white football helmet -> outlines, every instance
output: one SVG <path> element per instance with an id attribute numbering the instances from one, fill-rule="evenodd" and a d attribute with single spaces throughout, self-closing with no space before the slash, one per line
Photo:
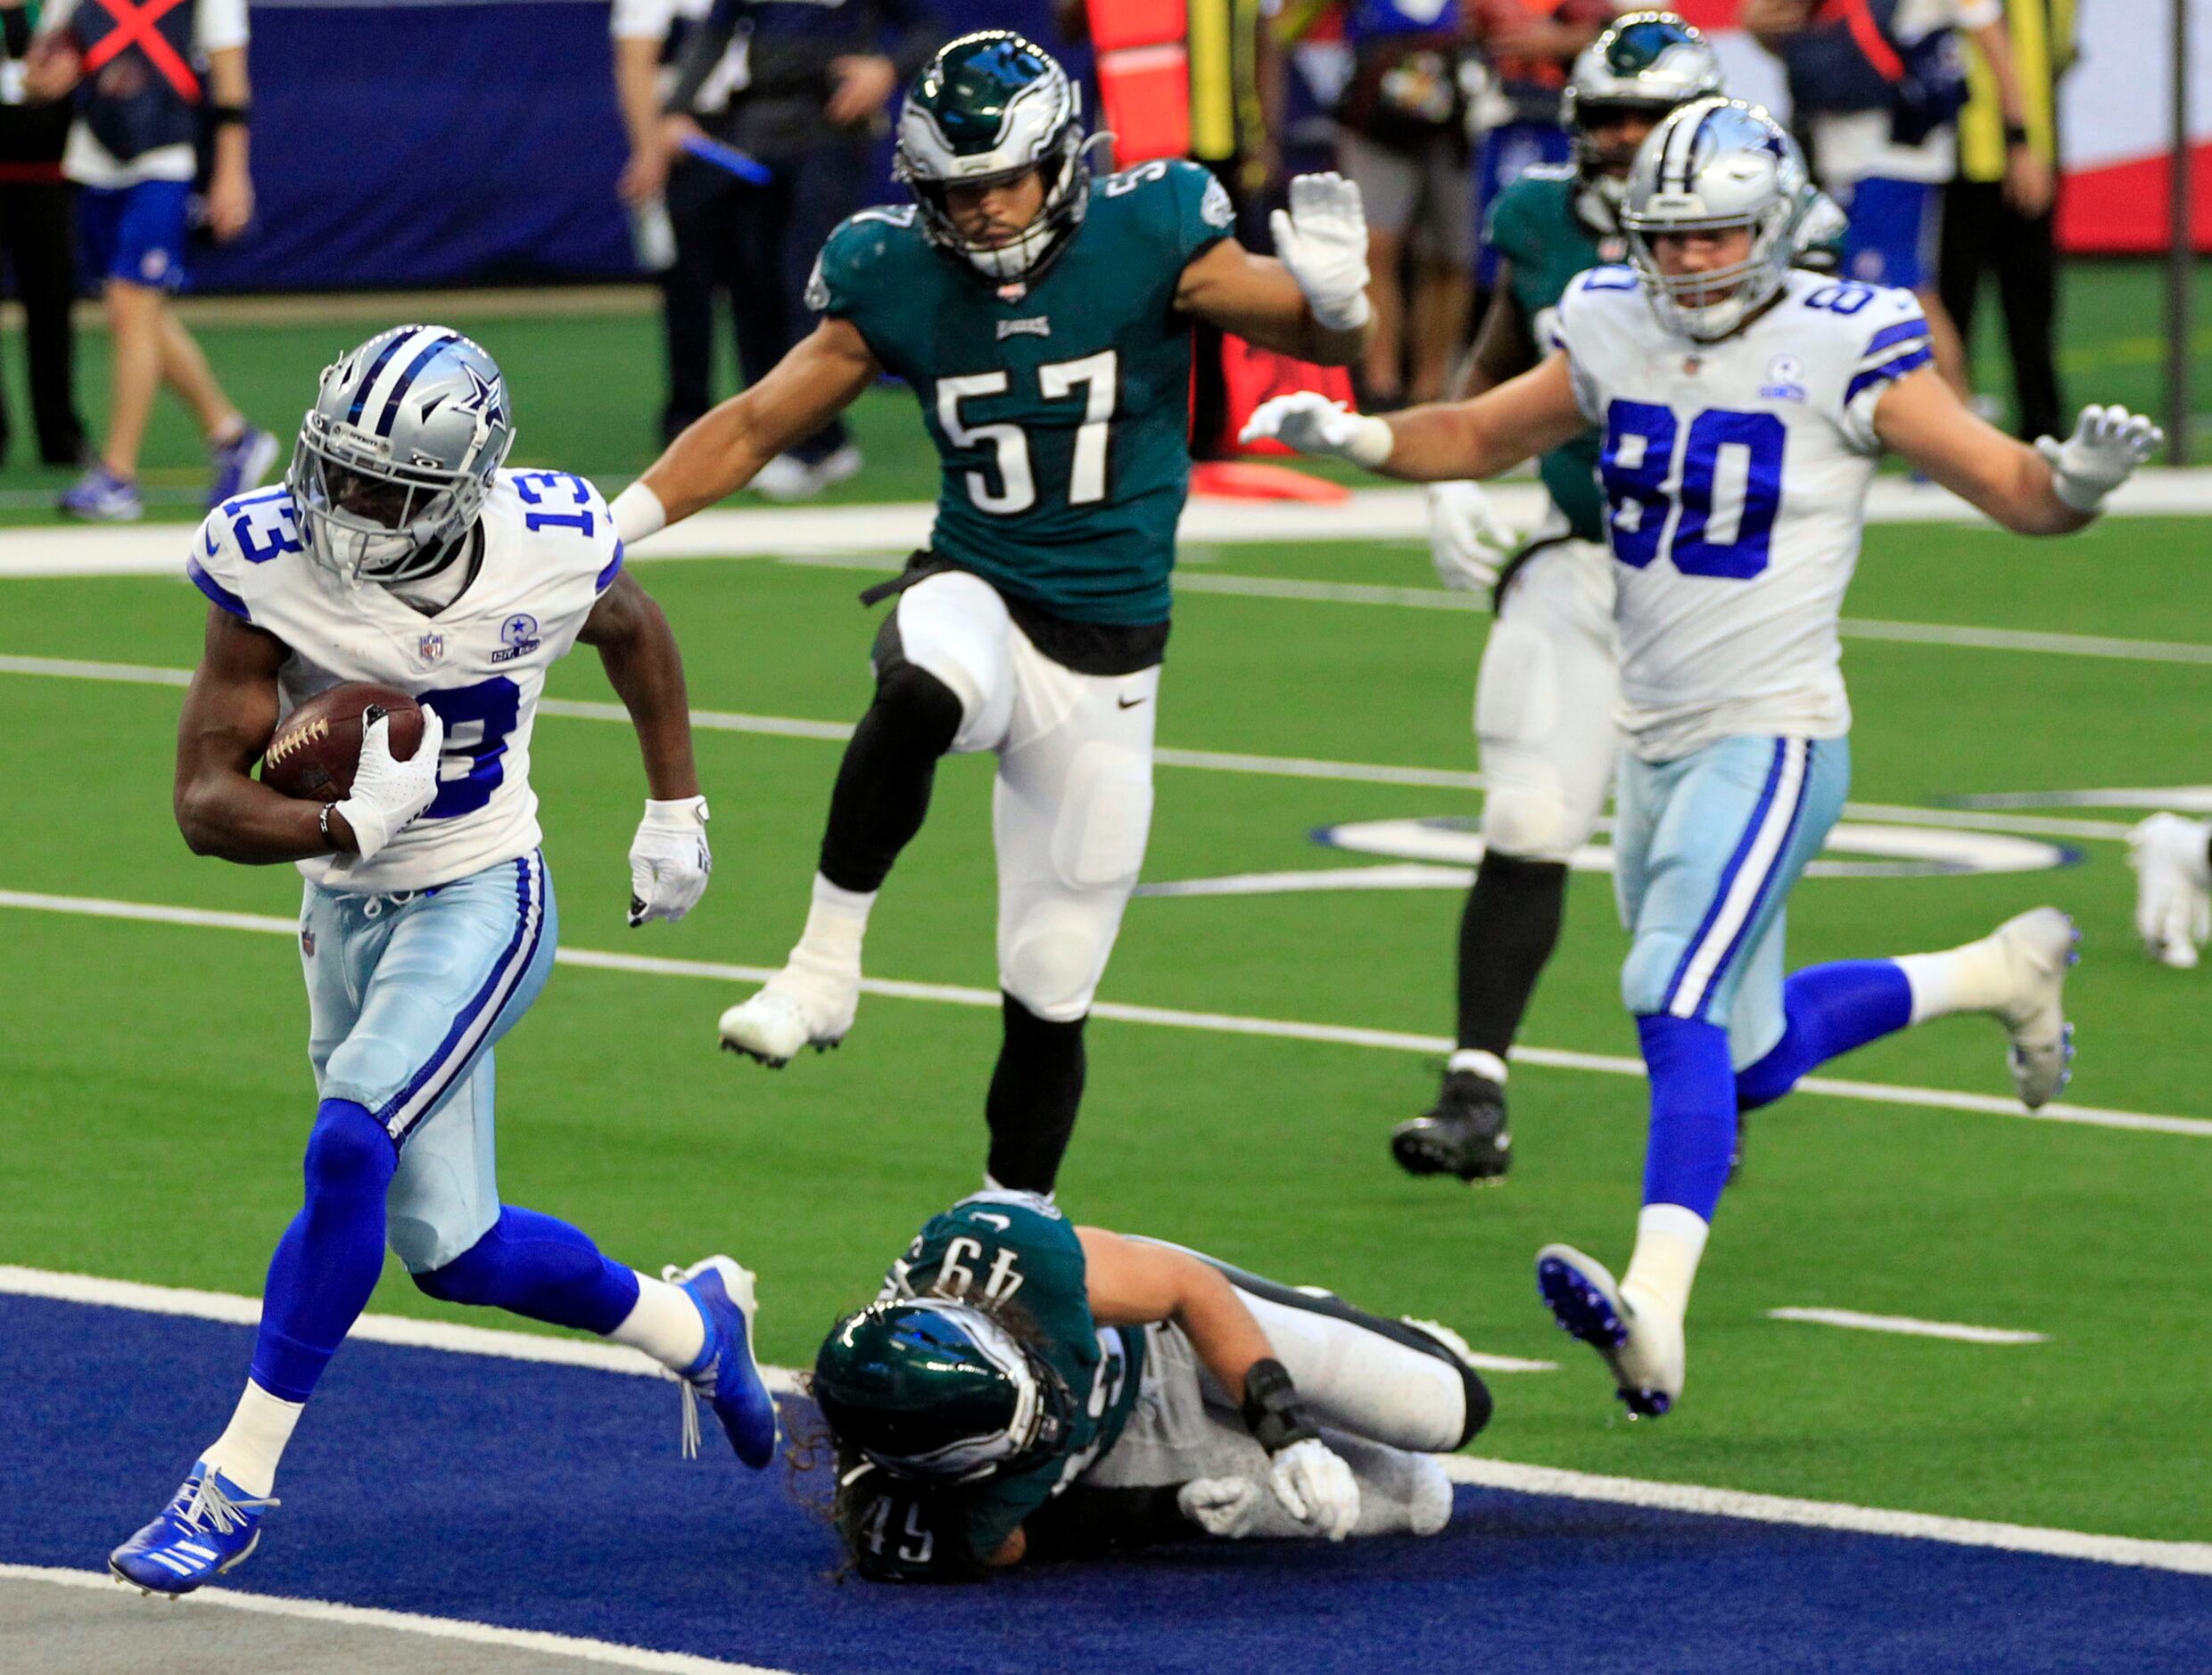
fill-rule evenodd
<path id="1" fill-rule="evenodd" d="M 1716 342 L 1733 333 L 1779 290 L 1797 253 L 1799 224 L 1810 203 L 1805 165 L 1795 141 L 1764 110 L 1741 102 L 1713 96 L 1677 108 L 1644 140 L 1630 172 L 1622 220 L 1631 259 L 1655 315 L 1665 328 L 1697 342 Z M 1751 249 L 1743 261 L 1698 274 L 1662 273 L 1651 241 L 1661 235 L 1740 228 L 1751 232 Z"/>
<path id="2" fill-rule="evenodd" d="M 442 567 L 473 530 L 494 476 L 516 436 L 500 370 L 485 350 L 454 330 L 413 324 L 379 333 L 324 369 L 315 403 L 304 417 L 286 480 L 310 552 L 351 582 L 391 582 L 425 575 Z"/>
<path id="3" fill-rule="evenodd" d="M 939 247 L 962 257 L 987 278 L 1001 282 L 1035 279 L 1065 244 L 1086 212 L 1090 176 L 1085 163 L 1079 89 L 1051 55 L 1018 34 L 993 29 L 961 37 L 940 49 L 917 78 L 901 108 L 893 173 L 914 193 L 926 234 Z M 1013 178 L 1037 170 L 1044 184 L 1044 205 L 1030 225 L 1005 243 L 978 243 L 962 232 L 948 210 L 947 188 L 955 185 L 984 186 Z"/>

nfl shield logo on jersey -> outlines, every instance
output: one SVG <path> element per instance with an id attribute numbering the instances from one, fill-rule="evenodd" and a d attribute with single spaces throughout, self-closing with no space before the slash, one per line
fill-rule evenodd
<path id="1" fill-rule="evenodd" d="M 418 641 L 418 660 L 426 663 L 434 662 L 442 658 L 445 647 L 444 638 L 442 633 L 426 632 L 422 634 Z"/>

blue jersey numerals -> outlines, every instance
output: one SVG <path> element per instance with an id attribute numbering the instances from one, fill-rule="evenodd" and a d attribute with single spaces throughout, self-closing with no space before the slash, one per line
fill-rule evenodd
<path id="1" fill-rule="evenodd" d="M 280 487 L 227 501 L 221 508 L 221 514 L 231 518 L 231 532 L 241 556 L 250 564 L 261 565 L 281 555 L 303 551 L 286 489 Z"/>
<path id="2" fill-rule="evenodd" d="M 525 511 L 525 528 L 533 532 L 550 528 L 571 529 L 588 538 L 594 532 L 594 514 L 589 509 L 595 497 L 589 483 L 573 474 L 545 470 L 516 473 L 511 480 L 522 499 L 531 507 L 550 507 L 556 509 Z"/>
<path id="3" fill-rule="evenodd" d="M 469 686 L 423 692 L 417 700 L 436 711 L 445 728 L 439 792 L 421 818 L 428 820 L 450 819 L 483 809 L 503 780 L 507 741 L 520 720 L 520 691 L 516 682 L 505 676 L 496 676 Z M 464 763 L 466 771 L 455 776 L 452 768 Z"/>
<path id="4" fill-rule="evenodd" d="M 1609 404 L 1598 470 L 1609 504 L 1609 532 L 1614 557 L 1641 570 L 1663 553 L 1682 574 L 1746 581 L 1764 572 L 1770 561 L 1771 532 L 1779 507 L 1787 432 L 1780 418 L 1770 413 L 1707 409 L 1684 427 L 1670 408 L 1618 399 Z"/>

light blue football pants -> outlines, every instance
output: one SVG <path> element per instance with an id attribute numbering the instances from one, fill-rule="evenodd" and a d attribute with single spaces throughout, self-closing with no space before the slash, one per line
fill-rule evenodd
<path id="1" fill-rule="evenodd" d="M 1653 764 L 1625 755 L 1620 770 L 1614 846 L 1617 899 L 1633 943 L 1622 971 L 1622 996 L 1630 1014 L 1702 1020 L 1728 1029 L 1733 1066 L 1740 1071 L 1765 1056 L 1785 1034 L 1784 956 L 1786 898 L 1840 815 L 1851 777 L 1848 738 L 1820 739 L 1749 736 L 1728 738 L 1671 762 Z"/>
<path id="2" fill-rule="evenodd" d="M 310 1009 L 310 1052 L 320 1099 L 356 1101 L 383 1124 L 400 1151 L 387 1198 L 388 1242 L 412 1273 L 442 1267 L 475 1245 L 500 1217 L 495 1168 L 493 1044 L 528 1011 L 549 978 L 557 939 L 557 912 L 545 862 L 534 853 L 433 889 L 404 895 L 347 895 L 310 883 L 303 893 L 301 945 Z"/>

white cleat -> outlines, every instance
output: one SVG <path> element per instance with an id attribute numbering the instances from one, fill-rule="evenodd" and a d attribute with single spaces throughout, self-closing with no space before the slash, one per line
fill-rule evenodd
<path id="1" fill-rule="evenodd" d="M 1572 1246 L 1550 1243 L 1539 1251 L 1536 1272 L 1539 1293 L 1561 1330 L 1597 1349 L 1614 1374 L 1617 1394 L 1634 1418 L 1664 1415 L 1679 1399 L 1686 1379 L 1686 1344 L 1681 1324 L 1659 1309 L 1638 1309 L 1604 1266 Z"/>
<path id="2" fill-rule="evenodd" d="M 793 951 L 792 961 L 747 1000 L 726 1010 L 719 1021 L 720 1038 L 724 1050 L 743 1053 L 771 1068 L 781 1068 L 807 1045 L 821 1052 L 838 1045 L 855 1020 L 861 978 L 859 966 L 840 967 L 812 956 L 804 945 Z"/>
<path id="3" fill-rule="evenodd" d="M 2192 969 L 2199 963 L 2199 950 L 2212 935 L 2212 859 L 2207 852 L 2212 842 L 2212 822 L 2191 820 L 2168 813 L 2158 813 L 2140 822 L 2129 835 L 2130 862 L 2139 875 L 2134 923 L 2148 952 L 2163 964 L 2175 969 Z"/>
<path id="4" fill-rule="evenodd" d="M 2006 998 L 1989 1010 L 2007 1027 L 2011 1038 L 2009 1062 L 2019 1097 L 2027 1110 L 2037 1110 L 2056 1097 L 2070 1079 L 2074 1046 L 2072 1027 L 2063 1014 L 2063 988 L 2068 968 L 2077 961 L 2080 934 L 2071 919 L 2058 908 L 2045 906 L 2020 914 L 2001 925 L 1985 941 L 2005 959 L 2007 970 Z"/>

